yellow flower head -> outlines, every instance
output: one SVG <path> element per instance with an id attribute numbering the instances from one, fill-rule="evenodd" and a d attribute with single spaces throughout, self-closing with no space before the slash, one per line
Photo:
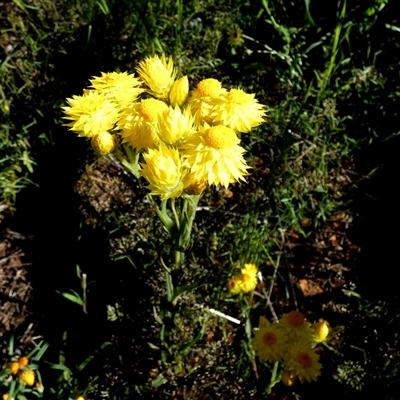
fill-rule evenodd
<path id="1" fill-rule="evenodd" d="M 189 85 L 188 78 L 189 77 L 185 76 L 174 82 L 171 88 L 169 95 L 170 102 L 172 106 L 179 106 L 183 104 L 186 100 L 188 96 L 189 90 Z"/>
<path id="2" fill-rule="evenodd" d="M 6 393 L 2 395 L 2 400 L 8 400 L 9 396 L 9 395 L 10 394 Z"/>
<path id="3" fill-rule="evenodd" d="M 168 106 L 162 101 L 150 98 L 134 104 L 131 108 L 125 109 L 121 117 L 118 128 L 122 129 L 121 134 L 123 138 L 124 142 L 128 142 L 131 146 L 139 150 L 143 148 L 156 148 L 160 141 L 157 132 L 158 119 L 164 110 L 167 110 Z"/>
<path id="4" fill-rule="evenodd" d="M 242 46 L 244 42 L 243 33 L 242 29 L 237 25 L 235 24 L 229 31 L 229 36 L 228 41 L 230 45 L 234 47 L 238 46 Z"/>
<path id="5" fill-rule="evenodd" d="M 279 325 L 279 329 L 283 330 L 288 336 L 291 340 L 298 341 L 303 341 L 307 343 L 311 342 L 313 338 L 314 333 L 310 326 L 310 323 L 307 321 L 302 313 L 297 311 L 291 311 L 290 313 L 284 314 L 280 321 Z"/>
<path id="6" fill-rule="evenodd" d="M 105 94 L 110 99 L 114 101 L 122 108 L 129 107 L 138 97 L 144 90 L 139 88 L 140 84 L 140 80 L 133 75 L 126 72 L 122 73 L 115 72 L 107 73 L 102 72 L 101 77 L 94 77 L 90 82 L 92 83 L 91 87 L 95 89 L 97 92 Z"/>
<path id="7" fill-rule="evenodd" d="M 279 328 L 278 330 L 277 324 L 272 324 L 265 318 L 261 316 L 259 324 L 259 329 L 254 332 L 256 334 L 252 340 L 252 346 L 254 350 L 260 359 L 261 360 L 271 362 L 281 361 L 283 359 L 286 349 L 286 336 Z"/>
<path id="8" fill-rule="evenodd" d="M 178 145 L 184 142 L 189 137 L 195 133 L 193 117 L 188 109 L 184 109 L 183 113 L 179 107 L 174 108 L 170 107 L 165 110 L 159 115 L 158 126 L 158 133 L 160 140 L 167 144 L 174 145 Z"/>
<path id="9" fill-rule="evenodd" d="M 66 124 L 73 131 L 77 132 L 79 136 L 93 137 L 95 135 L 102 132 L 112 130 L 119 118 L 119 114 L 118 109 L 115 103 L 108 99 L 106 95 L 95 91 L 89 90 L 82 96 L 75 96 L 67 99 L 68 106 L 62 107 L 66 115 L 67 116 L 63 118 L 72 121 Z"/>
<path id="10" fill-rule="evenodd" d="M 213 108 L 211 116 L 216 123 L 220 123 L 229 127 L 238 132 L 247 132 L 264 122 L 265 111 L 264 106 L 258 103 L 254 94 L 248 94 L 240 89 L 231 89 L 229 92 L 219 98 L 219 99 Z"/>
<path id="11" fill-rule="evenodd" d="M 222 185 L 226 187 L 235 181 L 244 180 L 248 167 L 242 155 L 245 151 L 242 147 L 237 145 L 240 141 L 232 129 L 226 127 L 221 125 L 210 127 L 206 124 L 205 127 L 199 127 L 200 131 L 198 135 L 192 135 L 182 147 L 182 153 L 187 162 L 187 165 L 191 168 L 191 172 L 199 179 L 206 179 L 209 184 Z"/>
<path id="12" fill-rule="evenodd" d="M 226 89 L 223 89 L 220 82 L 218 80 L 211 78 L 200 81 L 196 89 L 192 92 L 190 97 L 188 100 L 189 106 L 193 115 L 194 115 L 196 122 L 201 125 L 205 123 L 211 124 L 213 122 L 212 117 L 212 112 L 213 108 L 220 96 L 226 92 Z"/>
<path id="13" fill-rule="evenodd" d="M 320 321 L 322 322 L 314 323 L 312 327 L 314 333 L 313 337 L 313 341 L 317 343 L 325 341 L 329 334 L 330 330 L 328 324 L 324 321 Z"/>
<path id="14" fill-rule="evenodd" d="M 24 384 L 30 386 L 31 386 L 34 384 L 35 378 L 35 373 L 34 371 L 29 369 L 25 369 L 21 374 L 20 377 L 20 381 Z"/>
<path id="15" fill-rule="evenodd" d="M 165 54 L 160 57 L 156 55 L 156 56 L 146 58 L 144 61 L 140 62 L 137 71 L 139 75 L 148 86 L 149 86 L 151 94 L 160 99 L 167 99 L 172 85 L 174 82 L 176 76 L 176 72 L 174 68 L 172 59 L 166 59 Z"/>
<path id="16" fill-rule="evenodd" d="M 118 145 L 118 140 L 116 136 L 117 135 L 112 135 L 108 132 L 103 132 L 101 133 L 96 135 L 92 137 L 91 143 L 92 147 L 97 155 L 104 156 L 114 151 Z"/>
<path id="17" fill-rule="evenodd" d="M 287 351 L 284 362 L 285 362 L 286 370 L 290 372 L 294 377 L 298 377 L 301 382 L 307 381 L 309 382 L 316 381 L 321 372 L 320 373 L 322 366 L 319 362 L 319 357 L 313 349 L 309 345 L 302 343 L 296 343 L 289 345 Z"/>
<path id="18" fill-rule="evenodd" d="M 159 195 L 162 200 L 179 197 L 182 193 L 184 186 L 183 182 L 186 172 L 182 164 L 178 150 L 162 144 L 157 150 L 153 149 L 149 149 L 144 155 L 145 164 L 141 164 L 142 168 L 141 175 L 148 180 L 149 184 L 148 188 L 151 192 L 152 195 Z"/>

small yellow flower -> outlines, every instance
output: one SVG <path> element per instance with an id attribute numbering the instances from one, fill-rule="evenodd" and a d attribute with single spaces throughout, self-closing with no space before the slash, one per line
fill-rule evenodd
<path id="1" fill-rule="evenodd" d="M 243 32 L 241 28 L 237 25 L 235 24 L 229 31 L 229 36 L 228 40 L 230 45 L 236 47 L 236 46 L 240 46 L 244 43 Z"/>
<path id="2" fill-rule="evenodd" d="M 90 82 L 92 83 L 91 87 L 95 89 L 97 92 L 105 94 L 106 97 L 117 103 L 122 108 L 129 107 L 138 97 L 144 90 L 139 87 L 141 83 L 133 74 L 128 74 L 127 72 L 121 73 L 116 72 L 106 73 L 103 72 L 101 77 L 94 77 Z"/>
<path id="3" fill-rule="evenodd" d="M 260 359 L 261 360 L 271 362 L 281 361 L 283 359 L 286 349 L 286 335 L 282 331 L 278 329 L 277 324 L 272 324 L 265 318 L 261 316 L 259 324 L 259 329 L 254 332 L 255 336 L 252 340 L 252 346 L 254 350 Z"/>
<path id="4" fill-rule="evenodd" d="M 77 400 L 85 400 L 83 396 L 80 396 L 75 399 Z"/>
<path id="5" fill-rule="evenodd" d="M 146 58 L 144 61 L 140 62 L 137 71 L 139 75 L 148 86 L 149 86 L 151 94 L 160 99 L 167 99 L 172 85 L 174 82 L 176 76 L 176 72 L 173 66 L 173 62 L 171 58 L 167 59 L 164 54 L 160 57 L 156 55 L 156 56 Z"/>
<path id="6" fill-rule="evenodd" d="M 11 372 L 12 375 L 16 375 L 18 373 L 19 369 L 20 366 L 18 362 L 14 362 L 10 364 L 10 368 Z"/>
<path id="7" fill-rule="evenodd" d="M 134 104 L 130 109 L 125 109 L 118 124 L 118 128 L 122 129 L 121 134 L 124 141 L 128 143 L 133 147 L 138 150 L 145 148 L 156 148 L 160 141 L 157 131 L 159 117 L 163 111 L 167 110 L 168 106 L 162 101 L 150 98 Z"/>
<path id="8" fill-rule="evenodd" d="M 91 143 L 92 147 L 97 155 L 104 156 L 111 153 L 115 150 L 118 145 L 118 140 L 116 136 L 117 135 L 112 135 L 108 132 L 103 132 L 101 133 L 96 135 L 92 137 Z"/>
<path id="9" fill-rule="evenodd" d="M 26 385 L 31 386 L 34 384 L 35 378 L 35 373 L 34 371 L 29 369 L 26 369 L 21 373 L 20 378 L 21 382 Z"/>
<path id="10" fill-rule="evenodd" d="M 232 294 L 237 294 L 241 292 L 241 280 L 239 275 L 236 275 L 229 279 L 228 282 L 227 286 L 229 290 Z"/>
<path id="11" fill-rule="evenodd" d="M 248 167 L 242 155 L 245 151 L 242 147 L 238 146 L 239 140 L 233 130 L 224 126 L 220 125 L 212 127 L 206 125 L 203 127 L 199 127 L 200 131 L 198 135 L 192 135 L 181 148 L 183 156 L 186 160 L 187 165 L 191 171 L 199 180 L 203 179 L 207 180 L 209 185 L 213 184 L 228 187 L 229 183 L 241 180 L 246 176 Z"/>
<path id="12" fill-rule="evenodd" d="M 150 149 L 143 155 L 145 162 L 142 166 L 142 175 L 149 183 L 148 188 L 151 192 L 152 195 L 159 195 L 162 201 L 170 198 L 175 198 L 181 195 L 184 188 L 184 179 L 186 172 L 182 164 L 178 149 L 170 148 L 165 145 L 160 145 L 159 149 Z"/>
<path id="13" fill-rule="evenodd" d="M 108 99 L 106 95 L 98 92 L 89 90 L 82 96 L 74 96 L 66 100 L 69 105 L 62 107 L 66 115 L 67 116 L 63 118 L 72 121 L 66 124 L 71 130 L 76 132 L 80 136 L 93 137 L 93 136 L 102 132 L 111 130 L 119 119 L 119 111 L 115 103 Z"/>
<path id="14" fill-rule="evenodd" d="M 257 284 L 257 279 L 258 269 L 256 265 L 252 264 L 245 264 L 245 266 L 241 271 L 241 290 L 245 293 L 252 291 L 256 288 Z"/>
<path id="15" fill-rule="evenodd" d="M 171 88 L 169 95 L 170 102 L 172 106 L 179 106 L 183 104 L 186 100 L 188 96 L 189 90 L 189 85 L 188 78 L 189 77 L 185 76 L 174 82 Z"/>
<path id="16" fill-rule="evenodd" d="M 313 341 L 317 343 L 322 342 L 328 337 L 330 330 L 328 324 L 324 321 L 320 321 L 322 322 L 315 323 L 311 326 L 314 332 L 313 339 Z"/>
<path id="17" fill-rule="evenodd" d="M 9 396 L 9 395 L 10 394 L 6 393 L 2 395 L 2 400 L 8 400 Z"/>
<path id="18" fill-rule="evenodd" d="M 211 117 L 215 123 L 220 123 L 233 129 L 238 132 L 249 132 L 252 128 L 257 126 L 264 122 L 265 111 L 263 105 L 258 103 L 254 94 L 248 94 L 240 89 L 231 89 L 230 91 L 219 98 L 212 110 Z"/>
<path id="19" fill-rule="evenodd" d="M 286 368 L 293 376 L 298 377 L 301 382 L 307 381 L 309 382 L 316 381 L 321 372 L 320 373 L 322 366 L 319 362 L 319 357 L 316 353 L 311 347 L 306 344 L 302 343 L 295 343 L 289 346 L 288 345 L 287 353 L 285 357 L 285 364 Z"/>

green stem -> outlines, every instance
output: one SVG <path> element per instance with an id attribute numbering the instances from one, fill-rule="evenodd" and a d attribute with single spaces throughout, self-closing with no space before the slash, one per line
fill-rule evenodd
<path id="1" fill-rule="evenodd" d="M 138 164 L 134 165 L 124 157 L 124 156 L 118 149 L 116 150 L 115 150 L 113 154 L 129 172 L 133 174 L 138 180 L 140 179 L 140 175 L 138 167 Z"/>
<path id="2" fill-rule="evenodd" d="M 280 378 L 277 378 L 277 374 L 278 370 L 279 362 L 275 362 L 272 372 L 271 378 L 269 384 L 266 389 L 266 393 L 269 394 L 271 393 L 273 386 L 279 382 L 280 382 Z"/>
<path id="3" fill-rule="evenodd" d="M 201 195 L 195 195 L 188 197 L 184 198 L 180 218 L 180 223 L 179 236 L 177 241 L 177 245 L 176 249 L 180 251 L 184 251 L 189 247 L 191 233 L 195 216 L 196 215 L 197 207 Z"/>
<path id="4" fill-rule="evenodd" d="M 334 67 L 339 45 L 341 32 L 343 26 L 342 21 L 345 16 L 346 12 L 346 0 L 343 3 L 343 4 L 339 18 L 339 21 L 335 29 L 332 46 L 331 55 L 328 66 L 324 74 L 324 77 L 317 97 L 315 106 L 318 107 L 318 106 L 322 98 L 324 92 L 331 77 L 332 73 Z"/>

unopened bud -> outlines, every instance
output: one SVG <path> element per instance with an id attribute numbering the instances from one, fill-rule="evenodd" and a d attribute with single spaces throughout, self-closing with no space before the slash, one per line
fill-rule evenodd
<path id="1" fill-rule="evenodd" d="M 20 366 L 18 362 L 14 362 L 10 364 L 10 368 L 11 372 L 12 375 L 16 375 L 18 372 Z"/>
<path id="2" fill-rule="evenodd" d="M 296 377 L 292 375 L 292 373 L 288 371 L 284 371 L 282 374 L 281 381 L 287 386 L 293 386 L 295 382 L 296 378 Z"/>
<path id="3" fill-rule="evenodd" d="M 170 102 L 172 106 L 179 106 L 183 104 L 186 100 L 189 92 L 189 85 L 187 76 L 185 76 L 174 82 L 171 88 L 169 95 Z"/>
<path id="4" fill-rule="evenodd" d="M 96 135 L 92 137 L 91 143 L 92 147 L 97 155 L 104 156 L 114 151 L 118 144 L 118 140 L 116 136 L 112 135 L 108 132 L 103 132 L 101 133 Z"/>
<path id="5" fill-rule="evenodd" d="M 321 342 L 325 340 L 329 333 L 329 328 L 326 322 L 324 321 L 316 323 L 315 322 L 312 326 L 312 327 L 314 331 L 314 338 L 315 342 Z"/>
<path id="6" fill-rule="evenodd" d="M 29 361 L 27 357 L 21 357 L 18 361 L 18 362 L 20 366 L 24 366 L 28 365 Z"/>

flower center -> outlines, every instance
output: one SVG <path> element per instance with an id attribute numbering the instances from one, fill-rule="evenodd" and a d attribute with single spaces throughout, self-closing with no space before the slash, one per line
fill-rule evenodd
<path id="1" fill-rule="evenodd" d="M 251 278 L 252 277 L 248 274 L 242 274 L 242 280 L 245 282 L 250 280 Z"/>
<path id="2" fill-rule="evenodd" d="M 299 352 L 297 356 L 297 360 L 302 366 L 306 368 L 310 368 L 311 367 L 313 363 L 312 359 L 308 353 L 304 352 Z"/>
<path id="3" fill-rule="evenodd" d="M 250 95 L 239 89 L 231 89 L 227 96 L 228 97 L 228 101 L 231 102 L 238 104 L 245 104 L 248 100 L 249 96 Z"/>
<path id="4" fill-rule="evenodd" d="M 156 122 L 158 118 L 158 114 L 159 116 L 167 107 L 167 106 L 164 102 L 154 99 L 145 99 L 140 103 L 139 110 L 140 115 L 147 121 L 150 122 Z"/>
<path id="5" fill-rule="evenodd" d="M 263 343 L 267 346 L 271 347 L 275 345 L 277 342 L 277 336 L 272 332 L 267 332 L 263 335 L 262 339 Z"/>
<path id="6" fill-rule="evenodd" d="M 212 78 L 208 78 L 203 80 L 198 83 L 197 89 L 199 93 L 202 97 L 207 96 L 214 97 L 218 97 L 221 91 L 221 84 L 222 83 L 217 80 Z"/>
<path id="7" fill-rule="evenodd" d="M 237 136 L 233 130 L 224 126 L 220 125 L 218 126 L 212 127 L 206 132 L 205 136 L 205 140 L 208 146 L 212 147 L 219 150 L 224 149 L 228 149 L 233 147 L 239 143 L 240 141 Z"/>
<path id="8" fill-rule="evenodd" d="M 287 316 L 288 322 L 294 327 L 299 327 L 304 324 L 305 319 L 303 314 L 297 311 L 291 311 Z"/>

